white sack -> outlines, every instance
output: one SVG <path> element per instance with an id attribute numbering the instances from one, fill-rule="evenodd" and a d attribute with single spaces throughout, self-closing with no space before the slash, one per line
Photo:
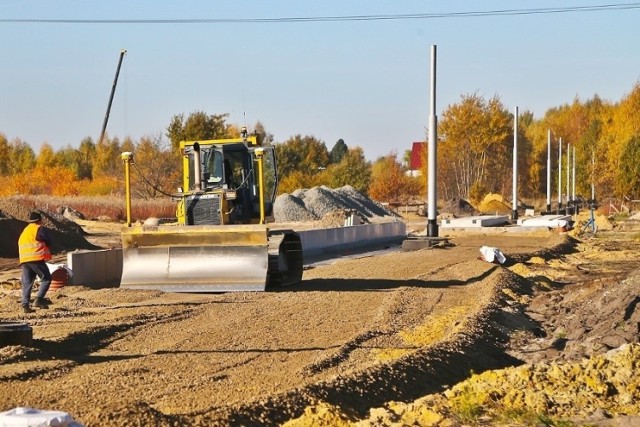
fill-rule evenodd
<path id="1" fill-rule="evenodd" d="M 0 427 L 83 427 L 78 423 L 67 413 L 59 411 L 40 410 L 26 407 L 16 407 L 16 408 L 0 413 Z"/>
<path id="2" fill-rule="evenodd" d="M 494 247 L 483 246 L 480 248 L 480 252 L 484 260 L 488 262 L 493 263 L 497 261 L 498 263 L 503 264 L 506 260 L 506 258 L 499 249 Z"/>

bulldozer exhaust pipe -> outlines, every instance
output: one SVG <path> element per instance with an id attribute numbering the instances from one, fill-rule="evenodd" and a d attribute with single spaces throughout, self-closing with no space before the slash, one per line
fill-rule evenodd
<path id="1" fill-rule="evenodd" d="M 197 191 L 204 190 L 204 188 L 201 177 L 201 157 L 200 144 L 196 142 L 193 144 L 194 152 L 194 180 L 195 187 Z"/>

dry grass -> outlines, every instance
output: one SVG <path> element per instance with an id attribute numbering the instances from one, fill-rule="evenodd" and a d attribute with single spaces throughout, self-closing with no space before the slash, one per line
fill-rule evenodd
<path id="1" fill-rule="evenodd" d="M 40 195 L 14 196 L 8 198 L 11 202 L 25 206 L 30 209 L 39 209 L 59 213 L 66 207 L 74 209 L 83 215 L 87 219 L 107 219 L 115 221 L 124 221 L 126 217 L 126 205 L 123 197 L 109 196 L 58 196 Z M 131 212 L 132 220 L 143 220 L 150 217 L 175 218 L 176 203 L 168 199 L 132 200 Z"/>

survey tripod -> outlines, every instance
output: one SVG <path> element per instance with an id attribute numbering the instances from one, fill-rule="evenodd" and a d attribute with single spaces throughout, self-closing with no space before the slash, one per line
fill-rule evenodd
<path id="1" fill-rule="evenodd" d="M 587 223 L 583 227 L 582 232 L 584 233 L 590 228 L 590 234 L 595 235 L 597 231 L 597 225 L 595 221 L 595 211 L 598 207 L 597 203 L 595 199 L 587 200 L 587 204 L 590 211 L 590 217 Z"/>

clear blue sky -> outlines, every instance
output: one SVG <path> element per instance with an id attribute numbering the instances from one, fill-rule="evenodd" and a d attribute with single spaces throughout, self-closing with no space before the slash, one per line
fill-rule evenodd
<path id="1" fill-rule="evenodd" d="M 577 96 L 585 100 L 596 94 L 609 101 L 619 101 L 640 78 L 640 9 L 472 17 L 332 22 L 205 23 L 165 24 L 9 22 L 14 19 L 71 20 L 142 20 L 237 19 L 374 15 L 424 14 L 606 5 L 606 1 L 416 1 L 276 1 L 60 0 L 1 0 L 0 7 L 0 129 L 10 140 L 21 138 L 38 151 L 45 141 L 56 149 L 69 145 L 76 148 L 86 135 L 98 140 L 121 48 L 127 48 L 107 131 L 118 138 L 163 134 L 173 114 L 202 110 L 210 114 L 229 113 L 231 123 L 252 125 L 259 119 L 279 143 L 296 134 L 312 135 L 324 141 L 330 150 L 340 137 L 351 147 L 362 146 L 369 161 L 394 151 L 401 155 L 415 141 L 424 139 L 429 113 L 430 45 L 438 45 L 437 115 L 464 94 L 477 93 L 487 98 L 497 94 L 508 109 L 530 110 L 539 119 L 548 108 L 571 102 Z"/>

